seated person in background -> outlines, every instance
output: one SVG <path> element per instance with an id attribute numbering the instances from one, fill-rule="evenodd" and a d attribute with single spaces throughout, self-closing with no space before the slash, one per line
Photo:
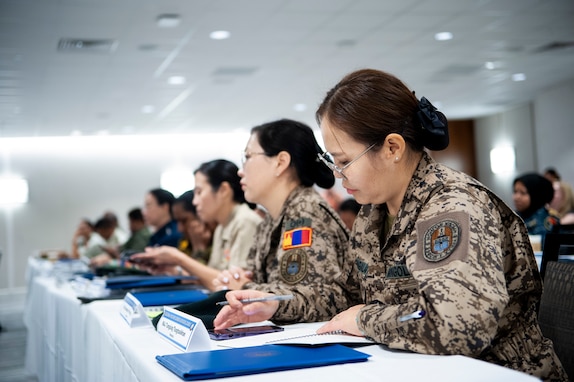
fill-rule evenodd
<path id="1" fill-rule="evenodd" d="M 138 206 L 128 212 L 128 216 L 129 226 L 131 234 L 128 239 L 120 248 L 120 252 L 125 251 L 143 252 L 148 243 L 151 236 L 151 233 L 145 222 L 142 211 Z"/>
<path id="2" fill-rule="evenodd" d="M 337 211 L 348 229 L 351 230 L 354 222 L 360 210 L 361 206 L 354 198 L 347 198 L 341 202 Z"/>
<path id="3" fill-rule="evenodd" d="M 561 180 L 560 176 L 556 170 L 552 168 L 545 169 L 544 177 L 552 182 L 554 189 L 554 196 L 552 200 L 548 205 L 555 210 L 560 218 L 573 211 L 574 211 L 574 192 L 569 184 Z"/>
<path id="4" fill-rule="evenodd" d="M 321 157 L 355 199 L 363 206 L 354 224 L 346 261 L 337 283 L 305 289 L 292 288 L 288 291 L 296 296 L 292 300 L 258 302 L 243 304 L 241 300 L 271 295 L 257 290 L 239 290 L 227 292 L 228 306 L 223 307 L 214 322 L 216 331 L 237 324 L 271 319 L 277 312 L 289 312 L 293 319 L 303 321 L 310 306 L 326 315 L 317 314 L 315 319 L 326 319 L 332 305 L 345 306 L 318 333 L 340 330 L 355 335 L 368 337 L 391 348 L 427 354 L 469 356 L 530 374 L 544 380 L 566 381 L 567 377 L 549 339 L 543 337 L 536 317 L 542 291 L 542 282 L 524 223 L 503 201 L 475 179 L 434 161 L 425 150 L 442 150 L 448 146 L 447 119 L 424 98 L 419 100 L 397 77 L 377 70 L 365 69 L 351 73 L 327 93 L 316 114 L 326 148 L 332 154 Z"/>
<path id="5" fill-rule="evenodd" d="M 117 242 L 118 243 L 118 247 L 122 245 L 126 242 L 129 237 L 129 236 L 119 225 L 118 219 L 116 214 L 114 212 L 110 211 L 106 211 L 103 216 L 108 218 L 113 222 L 114 228 L 113 237 L 113 241 Z"/>
<path id="6" fill-rule="evenodd" d="M 89 219 L 85 218 L 80 221 L 74 234 L 72 242 L 72 246 L 71 257 L 77 259 L 83 257 L 89 241 L 93 233 L 94 228 L 92 224 Z"/>
<path id="7" fill-rule="evenodd" d="M 182 269 L 189 275 L 197 276 L 200 284 L 211 290 L 216 290 L 213 281 L 218 275 L 220 271 L 235 265 L 244 268 L 249 250 L 253 242 L 261 217 L 246 204 L 244 196 L 240 183 L 237 166 L 229 161 L 220 159 L 204 163 L 195 171 L 195 186 L 193 203 L 201 220 L 208 224 L 217 223 L 214 233 L 210 258 L 207 266 L 176 249 L 163 246 L 156 248 L 147 248 L 145 254 L 133 255 L 132 260 L 139 262 L 138 266 L 153 274 L 173 273 Z"/>
<path id="8" fill-rule="evenodd" d="M 172 214 L 177 223 L 178 230 L 182 233 L 182 238 L 179 243 L 178 249 L 183 252 L 202 263 L 207 264 L 210 256 L 212 239 L 214 228 L 213 229 L 198 218 L 195 206 L 193 204 L 194 192 L 191 190 L 184 193 L 176 199 L 172 207 Z"/>
<path id="9" fill-rule="evenodd" d="M 296 121 L 283 119 L 253 127 L 243 155 L 243 167 L 239 172 L 246 199 L 250 202 L 262 205 L 268 213 L 258 231 L 250 251 L 247 268 L 243 269 L 235 267 L 221 273 L 216 282 L 220 289 L 235 289 L 248 288 L 278 294 L 289 294 L 297 290 L 302 294 L 309 294 L 311 289 L 333 302 L 325 306 L 316 306 L 314 302 L 300 300 L 301 306 L 306 307 L 297 315 L 282 309 L 278 310 L 272 318 L 275 322 L 317 321 L 333 315 L 344 308 L 328 287 L 333 284 L 342 271 L 348 244 L 348 231 L 337 213 L 315 189 L 315 185 L 327 189 L 333 186 L 335 179 L 332 171 L 316 159 L 321 152 L 311 127 Z"/>
<path id="10" fill-rule="evenodd" d="M 89 241 L 83 254 L 84 257 L 90 259 L 90 266 L 97 267 L 107 264 L 112 258 L 109 253 L 113 251 L 118 246 L 113 235 L 115 227 L 111 218 L 103 216 L 94 225 L 94 231 Z"/>
<path id="11" fill-rule="evenodd" d="M 177 222 L 173 219 L 171 209 L 175 198 L 171 192 L 160 188 L 156 188 L 149 191 L 145 196 L 143 213 L 146 224 L 152 227 L 154 231 L 148 243 L 149 247 L 169 246 L 177 248 L 182 235 L 177 228 Z"/>
<path id="12" fill-rule="evenodd" d="M 119 260 L 122 252 L 127 251 L 134 253 L 143 252 L 148 243 L 151 236 L 149 229 L 145 224 L 142 212 L 140 208 L 135 208 L 128 212 L 128 217 L 131 234 L 127 241 L 121 245 L 108 246 L 104 248 L 105 253 L 101 253 L 96 258 L 92 259 L 92 264 L 96 266 L 103 266 L 115 260 Z M 114 228 L 114 232 L 110 241 L 116 242 L 118 236 L 114 234 L 117 233 L 117 228 Z M 106 214 L 104 217 L 111 220 L 113 223 L 113 218 Z"/>
<path id="13" fill-rule="evenodd" d="M 513 183 L 513 199 L 517 213 L 524 221 L 530 235 L 540 235 L 543 240 L 546 233 L 552 231 L 553 226 L 561 223 L 555 212 L 547 207 L 554 195 L 554 189 L 551 182 L 547 179 L 540 175 L 535 173 L 528 173 L 516 178 Z"/>

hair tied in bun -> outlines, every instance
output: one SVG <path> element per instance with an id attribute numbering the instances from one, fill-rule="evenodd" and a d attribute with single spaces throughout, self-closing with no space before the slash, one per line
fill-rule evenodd
<path id="1" fill-rule="evenodd" d="M 424 144 L 428 149 L 437 151 L 445 149 L 449 145 L 448 123 L 444 114 L 439 111 L 424 97 L 422 97 L 419 102 L 416 114 L 421 124 L 423 130 Z"/>

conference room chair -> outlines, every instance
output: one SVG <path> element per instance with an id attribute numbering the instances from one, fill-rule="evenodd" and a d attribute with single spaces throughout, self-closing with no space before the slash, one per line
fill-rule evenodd
<path id="1" fill-rule="evenodd" d="M 552 261 L 558 261 L 562 250 L 562 254 L 567 254 L 574 255 L 574 233 L 564 231 L 564 232 L 558 231 L 560 232 L 550 232 L 545 235 L 540 269 L 540 273 L 543 280 L 545 279 L 545 275 L 547 264 Z"/>
<path id="2" fill-rule="evenodd" d="M 539 323 L 542 331 L 545 336 L 553 341 L 555 350 L 567 373 L 570 378 L 574 378 L 574 267 L 574 262 L 560 262 L 552 261 L 547 263 L 546 277 L 544 283 L 544 287 L 539 309 Z"/>

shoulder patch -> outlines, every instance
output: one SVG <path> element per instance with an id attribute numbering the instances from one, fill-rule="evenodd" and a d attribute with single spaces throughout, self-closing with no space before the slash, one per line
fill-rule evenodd
<path id="1" fill-rule="evenodd" d="M 308 260 L 306 251 L 302 249 L 293 249 L 295 250 L 288 251 L 283 254 L 280 264 L 280 271 L 281 277 L 287 284 L 295 284 L 300 282 L 307 275 L 308 269 Z"/>
<path id="2" fill-rule="evenodd" d="M 468 255 L 469 242 L 470 216 L 465 212 L 457 211 L 439 215 L 424 221 L 420 221 L 416 223 L 417 233 L 417 254 L 413 270 L 415 271 L 434 268 L 443 266 L 455 260 L 464 260 Z"/>
<path id="3" fill-rule="evenodd" d="M 305 247 L 311 246 L 312 242 L 312 235 L 313 229 L 309 227 L 304 227 L 295 229 L 284 232 L 282 243 L 282 249 L 287 250 L 296 248 Z"/>
<path id="4" fill-rule="evenodd" d="M 453 220 L 446 219 L 435 224 L 426 230 L 424 237 L 424 245 L 423 256 L 427 261 L 434 262 L 440 261 L 450 256 L 458 244 L 459 242 L 460 228 L 459 223 Z"/>

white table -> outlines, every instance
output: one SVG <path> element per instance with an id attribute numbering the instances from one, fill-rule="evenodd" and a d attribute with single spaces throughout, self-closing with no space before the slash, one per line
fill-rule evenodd
<path id="1" fill-rule="evenodd" d="M 160 337 L 153 328 L 130 328 L 119 315 L 121 300 L 98 301 L 83 305 L 75 298 L 72 290 L 66 284 L 58 286 L 53 279 L 38 277 L 33 280 L 25 315 L 29 331 L 26 365 L 29 371 L 36 373 L 41 381 L 122 381 L 181 381 L 179 378 L 157 363 L 154 356 L 180 352 L 177 348 Z M 277 372 L 271 378 L 269 374 L 260 374 L 224 379 L 231 382 L 254 381 L 279 381 L 315 382 L 324 380 L 337 381 L 359 380 L 363 382 L 387 380 L 392 381 L 418 380 L 431 381 L 537 381 L 533 377 L 502 367 L 462 356 L 434 356 L 390 351 L 377 344 L 357 349 L 372 355 L 368 362 Z M 287 330 L 313 324 L 299 324 L 286 327 Z"/>

